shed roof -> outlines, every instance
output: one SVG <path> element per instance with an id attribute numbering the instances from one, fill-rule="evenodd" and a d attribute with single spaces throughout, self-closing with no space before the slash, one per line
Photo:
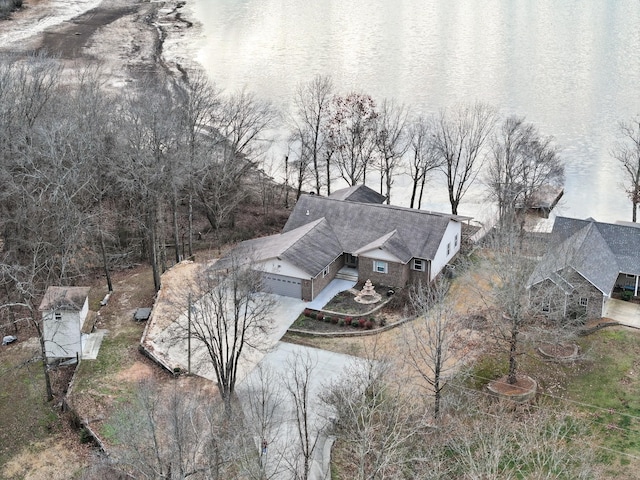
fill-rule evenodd
<path id="1" fill-rule="evenodd" d="M 60 310 L 73 311 L 81 311 L 90 291 L 90 287 L 75 287 L 49 286 L 45 294 L 39 307 L 40 311 Z"/>

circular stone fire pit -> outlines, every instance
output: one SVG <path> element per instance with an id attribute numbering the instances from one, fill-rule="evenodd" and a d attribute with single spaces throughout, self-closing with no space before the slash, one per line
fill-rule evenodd
<path id="1" fill-rule="evenodd" d="M 381 301 L 382 296 L 376 292 L 372 282 L 368 279 L 360 292 L 355 296 L 354 300 L 359 303 L 364 304 L 373 304 L 377 303 Z"/>

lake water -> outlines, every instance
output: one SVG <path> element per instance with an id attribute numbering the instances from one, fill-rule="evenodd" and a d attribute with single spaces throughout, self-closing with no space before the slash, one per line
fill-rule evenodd
<path id="1" fill-rule="evenodd" d="M 392 98 L 407 104 L 417 113 L 430 113 L 453 103 L 479 100 L 494 105 L 503 114 L 515 113 L 536 124 L 545 135 L 552 135 L 561 147 L 567 174 L 564 197 L 556 212 L 564 215 L 608 221 L 631 220 L 630 203 L 624 194 L 618 163 L 608 155 L 617 132 L 617 123 L 640 113 L 640 2 L 636 0 L 538 0 L 534 2 L 519 0 L 458 1 L 444 0 L 231 0 L 194 0 L 193 11 L 203 26 L 204 46 L 197 57 L 216 84 L 230 90 L 243 86 L 287 110 L 297 83 L 309 81 L 315 74 L 331 74 L 338 91 L 344 93 L 355 90 L 371 94 L 375 99 Z M 450 211 L 443 185 L 435 181 L 425 208 Z M 482 193 L 478 187 L 461 206 L 460 213 L 482 216 Z M 393 203 L 408 205 L 407 179 L 398 180 L 392 191 Z"/>

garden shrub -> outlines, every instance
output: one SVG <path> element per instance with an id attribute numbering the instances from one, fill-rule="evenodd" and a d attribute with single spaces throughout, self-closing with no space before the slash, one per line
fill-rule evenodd
<path id="1" fill-rule="evenodd" d="M 362 328 L 365 326 L 366 320 L 363 318 L 359 318 L 358 321 L 358 325 L 361 329 Z"/>
<path id="2" fill-rule="evenodd" d="M 368 330 L 372 329 L 374 325 L 374 324 L 371 320 L 365 322 L 365 328 Z"/>
<path id="3" fill-rule="evenodd" d="M 309 317 L 313 319 L 317 319 L 317 312 L 312 312 L 314 311 L 310 312 Z"/>
<path id="4" fill-rule="evenodd" d="M 311 313 L 311 310 L 309 309 L 304 309 L 303 314 L 304 316 L 309 317 Z"/>
<path id="5" fill-rule="evenodd" d="M 342 318 L 338 320 L 338 324 L 340 327 L 344 327 L 345 325 L 345 319 L 342 319 Z"/>
<path id="6" fill-rule="evenodd" d="M 350 324 L 351 326 L 352 321 L 352 317 L 348 316 L 343 320 L 345 321 L 345 325 L 349 326 Z"/>
<path id="7" fill-rule="evenodd" d="M 332 321 L 332 317 L 328 315 L 324 316 L 324 321 L 327 323 L 331 323 Z"/>
<path id="8" fill-rule="evenodd" d="M 337 317 L 333 317 L 331 321 L 333 324 L 337 324 L 339 320 L 339 318 Z"/>
<path id="9" fill-rule="evenodd" d="M 322 321 L 324 319 L 324 315 L 321 311 L 320 313 L 317 313 L 317 320 Z"/>
<path id="10" fill-rule="evenodd" d="M 633 295 L 634 294 L 630 291 L 626 290 L 621 293 L 621 299 L 625 301 L 629 301 L 632 299 Z"/>

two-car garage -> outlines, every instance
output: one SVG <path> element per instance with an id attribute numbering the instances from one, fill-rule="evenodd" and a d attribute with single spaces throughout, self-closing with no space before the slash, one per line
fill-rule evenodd
<path id="1" fill-rule="evenodd" d="M 302 297 L 302 280 L 298 278 L 270 273 L 263 273 L 263 290 L 270 293 L 301 299 Z"/>

